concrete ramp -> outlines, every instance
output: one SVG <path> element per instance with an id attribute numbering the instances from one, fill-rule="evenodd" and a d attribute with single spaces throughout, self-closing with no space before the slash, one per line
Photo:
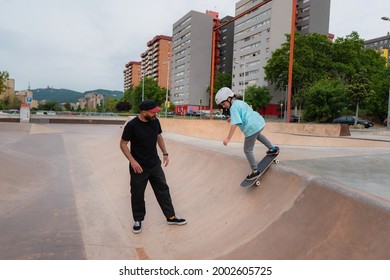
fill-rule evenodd
<path id="1" fill-rule="evenodd" d="M 390 259 L 390 206 L 388 202 L 356 191 L 348 187 L 313 176 L 274 165 L 269 170 L 264 176 L 260 187 L 250 188 L 243 188 L 238 185 L 248 170 L 246 161 L 220 154 L 213 154 L 182 143 L 170 142 L 171 163 L 166 172 L 171 187 L 173 199 L 178 213 L 188 218 L 188 225 L 178 228 L 166 227 L 161 224 L 158 229 L 154 225 L 142 235 L 142 249 L 151 259 L 317 259 Z"/>
<path id="2" fill-rule="evenodd" d="M 196 145 L 166 139 L 170 157 L 170 164 L 164 168 L 170 188 L 176 212 L 188 220 L 188 224 L 184 226 L 168 226 L 150 188 L 146 192 L 147 213 L 141 234 L 135 235 L 131 233 L 132 221 L 130 212 L 121 214 L 121 218 L 136 253 L 138 259 L 390 259 L 390 206 L 389 202 L 332 181 L 283 166 L 283 155 L 281 164 L 272 166 L 264 176 L 260 187 L 243 188 L 238 185 L 249 170 L 246 160 L 237 157 L 200 148 Z M 125 160 L 117 157 L 117 145 L 119 134 L 101 145 L 107 156 L 112 148 L 112 155 L 103 160 L 110 163 L 110 168 L 119 170 L 122 179 L 117 179 L 119 184 L 117 193 L 124 191 L 128 192 L 128 170 L 121 165 L 126 164 Z M 96 181 L 107 181 L 107 174 L 98 171 Z M 114 205 L 131 199 L 126 192 L 126 198 L 110 203 Z"/>
<path id="3" fill-rule="evenodd" d="M 246 162 L 241 159 L 213 153 L 180 143 L 174 142 L 168 142 L 172 153 L 170 166 L 165 169 L 177 214 L 188 218 L 188 225 L 178 228 L 167 227 L 161 224 L 159 230 L 155 228 L 143 235 L 144 241 L 143 248 L 150 258 L 213 259 L 229 254 L 252 240 L 276 221 L 293 206 L 294 202 L 302 192 L 305 178 L 291 175 L 286 181 L 281 175 L 281 170 L 277 168 L 271 168 L 264 178 L 263 186 L 256 188 L 243 188 L 239 186 L 248 169 Z M 275 176 L 273 187 L 269 187 L 270 176 Z M 165 243 L 158 237 L 164 234 L 163 240 L 171 240 Z"/>
<path id="4" fill-rule="evenodd" d="M 389 205 L 366 197 L 344 187 L 323 180 L 319 178 L 313 178 L 304 185 L 305 189 L 295 201 L 292 207 L 264 230 L 258 233 L 253 239 L 229 253 L 217 258 L 224 259 L 386 259 L 390 259 L 390 239 L 388 232 L 390 225 Z M 272 184 L 266 186 L 272 188 Z"/>

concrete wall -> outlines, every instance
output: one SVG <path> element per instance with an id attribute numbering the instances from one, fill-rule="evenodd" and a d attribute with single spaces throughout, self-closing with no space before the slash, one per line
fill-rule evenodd
<path id="1" fill-rule="evenodd" d="M 185 119 L 165 119 L 161 118 L 160 121 L 162 124 L 164 132 L 165 131 L 191 136 L 216 140 L 223 139 L 227 136 L 231 125 L 228 122 L 219 120 L 207 120 Z M 346 136 L 350 135 L 348 127 L 337 124 L 305 124 L 289 123 L 291 124 L 283 123 L 266 123 L 266 126 L 263 132 L 266 135 L 270 135 L 276 133 L 286 133 L 299 135 L 322 136 L 338 137 L 339 136 Z M 243 141 L 244 137 L 239 129 L 237 129 L 232 141 Z"/>
<path id="2" fill-rule="evenodd" d="M 361 139 L 351 138 L 348 126 L 337 124 L 320 124 L 276 123 L 268 122 L 262 133 L 275 145 L 319 146 L 327 147 L 331 146 L 340 147 L 369 147 L 373 146 L 380 147 L 386 147 L 390 146 L 390 142 L 365 140 Z M 217 120 L 171 119 L 160 118 L 163 131 L 168 132 L 211 140 L 218 140 L 223 141 L 229 133 L 230 124 L 225 121 Z M 244 142 L 244 136 L 238 127 L 231 141 L 236 142 Z"/>

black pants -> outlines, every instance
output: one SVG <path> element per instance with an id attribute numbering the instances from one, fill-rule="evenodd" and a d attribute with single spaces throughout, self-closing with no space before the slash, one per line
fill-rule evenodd
<path id="1" fill-rule="evenodd" d="M 146 213 L 146 210 L 144 197 L 145 191 L 148 181 L 149 181 L 151 185 L 157 200 L 166 218 L 170 217 L 175 215 L 175 213 L 170 194 L 168 184 L 167 186 L 165 175 L 161 165 L 157 165 L 154 169 L 147 169 L 143 168 L 143 173 L 135 173 L 131 166 L 129 166 L 131 176 L 130 181 L 131 204 L 134 221 L 143 221 Z"/>

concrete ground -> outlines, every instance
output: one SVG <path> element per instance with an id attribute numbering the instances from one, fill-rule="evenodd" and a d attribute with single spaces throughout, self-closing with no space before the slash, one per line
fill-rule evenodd
<path id="1" fill-rule="evenodd" d="M 308 145 L 319 141 L 306 136 L 289 136 L 289 142 L 295 138 L 296 144 L 283 144 L 282 135 L 270 135 L 274 143 L 281 147 L 280 164 L 272 166 L 264 176 L 260 188 L 243 188 L 238 185 L 248 172 L 248 165 L 243 155 L 241 142 L 232 142 L 225 148 L 221 140 L 210 140 L 164 132 L 170 156 L 170 164 L 165 170 L 177 214 L 186 218 L 189 224 L 181 226 L 168 226 L 149 187 L 146 193 L 147 213 L 141 234 L 133 235 L 130 202 L 128 164 L 118 148 L 122 125 L 36 124 L 0 123 L 0 259 L 390 259 L 390 197 L 388 168 L 390 161 L 390 137 L 383 135 L 365 135 L 353 132 L 351 137 L 327 138 L 326 146 Z M 256 145 L 256 152 L 259 157 L 266 151 L 262 145 Z M 332 146 L 333 139 L 337 146 Z"/>

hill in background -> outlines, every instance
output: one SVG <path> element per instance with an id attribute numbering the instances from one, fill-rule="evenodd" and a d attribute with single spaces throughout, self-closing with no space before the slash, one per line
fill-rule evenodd
<path id="1" fill-rule="evenodd" d="M 84 98 L 87 94 L 91 93 L 95 93 L 103 95 L 107 98 L 110 97 L 114 98 L 118 100 L 123 97 L 123 91 L 114 91 L 101 89 L 91 90 L 84 92 L 84 93 L 66 89 L 57 89 L 48 87 L 48 88 L 35 89 L 29 90 L 33 92 L 33 99 L 39 101 L 46 100 L 46 102 L 70 103 L 76 103 L 80 98 Z"/>

